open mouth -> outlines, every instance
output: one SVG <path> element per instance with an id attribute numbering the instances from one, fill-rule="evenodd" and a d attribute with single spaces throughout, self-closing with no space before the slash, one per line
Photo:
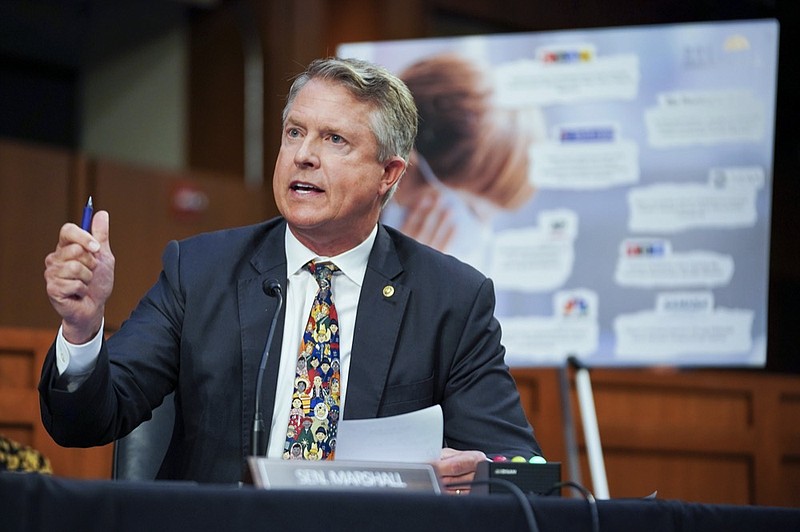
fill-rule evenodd
<path id="1" fill-rule="evenodd" d="M 290 189 L 294 191 L 302 193 L 323 192 L 323 190 L 311 184 L 295 182 L 290 185 Z"/>

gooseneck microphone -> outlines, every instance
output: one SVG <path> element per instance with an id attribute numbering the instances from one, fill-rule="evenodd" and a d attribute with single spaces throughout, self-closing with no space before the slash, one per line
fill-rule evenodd
<path id="1" fill-rule="evenodd" d="M 271 278 L 264 281 L 261 288 L 268 297 L 276 297 L 278 301 L 271 323 L 268 335 L 263 352 L 258 372 L 255 398 L 254 415 L 253 425 L 251 439 L 251 452 L 253 456 L 266 456 L 267 442 L 265 436 L 265 429 L 263 417 L 261 410 L 261 393 L 265 368 L 267 362 L 277 320 L 281 310 L 283 302 L 282 291 L 280 283 L 275 278 Z"/>

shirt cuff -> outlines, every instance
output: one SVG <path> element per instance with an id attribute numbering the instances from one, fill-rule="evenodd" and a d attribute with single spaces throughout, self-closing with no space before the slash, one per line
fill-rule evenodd
<path id="1" fill-rule="evenodd" d="M 85 343 L 80 345 L 71 343 L 66 340 L 63 335 L 62 327 L 59 328 L 56 341 L 56 364 L 60 375 L 75 376 L 81 376 L 90 374 L 94 369 L 102 344 L 102 338 L 104 327 L 104 319 L 102 320 L 100 330 L 92 339 Z"/>

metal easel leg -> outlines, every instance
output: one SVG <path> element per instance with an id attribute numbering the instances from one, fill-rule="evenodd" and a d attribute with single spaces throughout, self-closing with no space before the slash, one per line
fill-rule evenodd
<path id="1" fill-rule="evenodd" d="M 572 355 L 567 362 L 576 369 L 575 377 L 576 387 L 581 415 L 588 460 L 592 481 L 594 495 L 596 499 L 609 499 L 609 492 L 603 455 L 590 378 L 588 368 Z"/>
<path id="2" fill-rule="evenodd" d="M 562 420 L 564 429 L 565 442 L 568 472 L 568 480 L 582 486 L 579 456 L 571 405 L 569 376 L 568 375 L 569 363 L 559 368 Z M 574 496 L 579 498 L 580 494 L 574 494 Z"/>

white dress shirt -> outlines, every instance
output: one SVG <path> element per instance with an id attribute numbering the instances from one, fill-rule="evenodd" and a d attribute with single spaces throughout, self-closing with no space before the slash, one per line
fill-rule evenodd
<path id="1" fill-rule="evenodd" d="M 287 262 L 287 286 L 286 309 L 283 338 L 270 437 L 266 454 L 270 458 L 282 458 L 290 413 L 297 362 L 302 336 L 312 304 L 318 290 L 318 285 L 312 274 L 303 266 L 311 260 L 331 261 L 340 269 L 332 278 L 332 299 L 338 315 L 340 350 L 340 419 L 343 414 L 346 396 L 347 378 L 351 357 L 357 308 L 368 261 L 377 233 L 377 225 L 364 242 L 352 249 L 334 257 L 320 257 L 300 243 L 287 227 L 285 238 Z"/>

